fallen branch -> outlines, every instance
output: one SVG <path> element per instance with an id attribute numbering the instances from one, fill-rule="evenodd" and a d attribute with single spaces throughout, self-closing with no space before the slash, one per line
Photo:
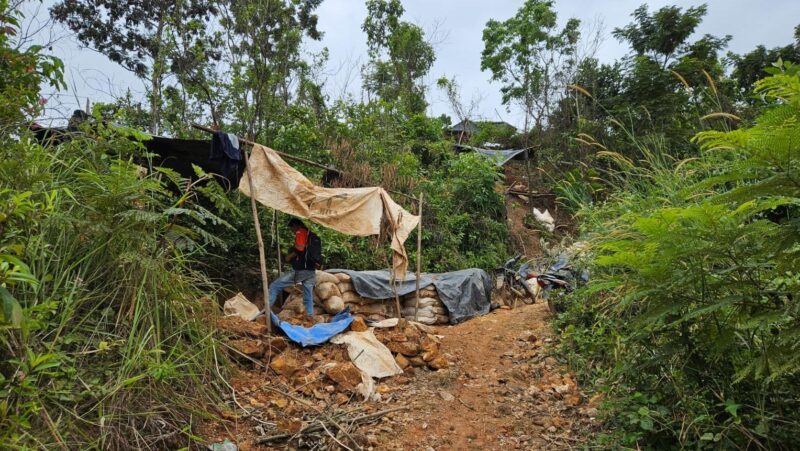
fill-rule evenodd
<path id="1" fill-rule="evenodd" d="M 322 411 L 315 406 L 300 398 L 267 385 L 262 386 L 269 390 L 287 397 L 310 408 L 314 410 L 319 414 L 324 416 L 328 421 L 334 425 L 347 436 L 348 439 L 355 445 L 357 450 L 362 450 L 358 444 L 345 428 L 343 427 L 331 417 L 326 413 Z"/>
<path id="2" fill-rule="evenodd" d="M 288 439 L 294 436 L 306 435 L 323 431 L 324 427 L 319 424 L 312 424 L 293 434 L 289 434 L 287 433 L 270 436 L 260 437 L 256 439 L 255 444 L 262 445 L 277 441 L 280 441 Z M 405 410 L 408 408 L 406 407 L 398 407 L 368 414 L 362 415 L 348 421 L 352 424 L 358 424 L 367 422 L 381 417 L 394 412 Z M 344 432 L 347 432 L 339 426 L 338 423 L 333 423 Z"/>

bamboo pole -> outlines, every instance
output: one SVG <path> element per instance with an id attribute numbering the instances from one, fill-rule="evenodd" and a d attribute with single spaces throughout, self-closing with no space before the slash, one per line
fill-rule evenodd
<path id="1" fill-rule="evenodd" d="M 422 222 L 423 192 L 420 192 L 419 198 L 418 209 L 417 214 L 418 212 L 419 220 L 417 230 L 417 245 L 416 266 L 417 264 L 416 273 L 416 296 L 415 313 L 414 315 L 415 321 L 418 321 L 418 314 L 420 299 L 420 288 L 421 266 L 421 259 L 422 251 L 421 253 L 422 231 Z"/>
<path id="2" fill-rule="evenodd" d="M 277 264 L 278 268 L 278 275 L 282 274 L 282 260 L 281 251 L 279 230 L 278 221 L 278 214 L 277 210 L 273 210 L 273 224 L 275 237 L 276 247 Z"/>
<path id="3" fill-rule="evenodd" d="M 265 323 L 267 327 L 267 334 L 271 335 L 271 307 L 269 302 L 268 279 L 266 267 L 265 249 L 259 221 L 255 197 L 255 191 L 251 171 L 248 160 L 248 153 L 242 149 L 244 158 L 249 187 L 251 195 L 250 196 L 251 206 L 259 251 L 260 269 L 262 281 L 262 289 L 265 305 Z"/>

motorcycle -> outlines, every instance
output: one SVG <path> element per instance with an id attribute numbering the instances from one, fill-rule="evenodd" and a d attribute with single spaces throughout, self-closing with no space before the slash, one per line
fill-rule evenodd
<path id="1" fill-rule="evenodd" d="M 527 261 L 517 268 L 517 265 L 523 256 L 519 254 L 506 261 L 502 267 L 496 268 L 494 272 L 495 278 L 495 289 L 512 293 L 515 295 L 515 299 L 514 304 L 516 304 L 516 298 L 522 298 L 526 304 L 530 304 L 535 302 L 537 294 L 528 282 L 530 273 L 530 265 Z"/>
<path id="2" fill-rule="evenodd" d="M 532 275 L 541 291 L 541 297 L 548 302 L 548 306 L 552 313 L 557 313 L 556 303 L 550 301 L 550 292 L 554 290 L 563 290 L 567 293 L 571 293 L 574 289 L 576 284 L 581 282 L 587 283 L 589 279 L 588 271 L 584 270 L 579 276 L 576 269 L 569 264 L 565 256 L 562 255 L 557 262 L 548 268 L 544 273 L 537 275 Z"/>
<path id="3" fill-rule="evenodd" d="M 556 263 L 552 265 L 543 272 L 538 274 L 532 270 L 530 262 L 526 262 L 516 268 L 523 255 L 517 255 L 505 262 L 503 266 L 495 269 L 495 288 L 499 290 L 505 290 L 509 291 L 528 304 L 534 303 L 539 298 L 548 302 L 548 306 L 552 312 L 556 313 L 555 303 L 549 300 L 552 290 L 563 290 L 567 293 L 571 293 L 579 281 L 588 282 L 588 274 L 586 270 L 577 277 L 577 271 L 569 265 L 566 257 L 562 255 Z"/>

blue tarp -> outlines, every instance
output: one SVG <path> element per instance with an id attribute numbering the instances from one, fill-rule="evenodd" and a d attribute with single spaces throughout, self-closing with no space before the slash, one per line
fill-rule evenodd
<path id="1" fill-rule="evenodd" d="M 280 320 L 275 314 L 271 312 L 272 324 L 280 328 L 290 340 L 300 344 L 304 347 L 321 344 L 326 342 L 336 335 L 346 330 L 353 320 L 348 307 L 334 316 L 329 323 L 320 323 L 308 328 L 291 324 L 285 321 Z"/>

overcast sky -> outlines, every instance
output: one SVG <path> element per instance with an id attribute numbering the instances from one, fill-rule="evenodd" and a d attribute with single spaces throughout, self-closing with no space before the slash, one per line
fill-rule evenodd
<path id="1" fill-rule="evenodd" d="M 515 111 L 508 112 L 500 102 L 499 85 L 489 83 L 490 73 L 480 71 L 481 35 L 486 22 L 491 19 L 504 20 L 513 15 L 524 1 L 520 0 L 402 0 L 407 12 L 404 19 L 416 23 L 435 36 L 436 61 L 429 77 L 429 114 L 452 114 L 442 94 L 433 84 L 441 76 L 456 77 L 466 103 L 471 98 L 481 99 L 476 115 L 489 120 L 504 120 L 521 126 L 521 116 Z M 708 13 L 697 31 L 698 36 L 707 33 L 718 36 L 733 35 L 728 49 L 738 53 L 746 52 L 761 44 L 771 47 L 787 45 L 793 41 L 793 29 L 800 21 L 800 0 L 708 0 Z M 366 62 L 365 37 L 360 27 L 367 13 L 363 0 L 324 0 L 317 11 L 320 30 L 325 33 L 322 42 L 309 44 L 308 51 L 315 51 L 327 46 L 330 53 L 329 65 L 324 71 L 326 91 L 334 98 L 346 91 L 360 99 L 360 65 Z M 66 63 L 69 92 L 52 97 L 50 104 L 64 111 L 71 111 L 79 100 L 83 106 L 86 96 L 95 101 L 106 101 L 130 88 L 141 95 L 144 91 L 142 84 L 128 72 L 91 50 L 83 49 L 68 35 L 56 45 L 56 53 Z M 629 49 L 610 36 L 611 30 L 631 22 L 630 14 L 644 0 L 557 0 L 555 4 L 560 23 L 573 16 L 588 25 L 602 23 L 604 40 L 596 55 L 602 62 L 610 62 L 627 54 Z M 647 1 L 651 11 L 670 4 L 686 7 L 700 5 L 700 1 L 659 1 Z M 54 107 L 47 116 L 60 116 Z M 45 6 L 55 2 L 47 0 Z"/>

